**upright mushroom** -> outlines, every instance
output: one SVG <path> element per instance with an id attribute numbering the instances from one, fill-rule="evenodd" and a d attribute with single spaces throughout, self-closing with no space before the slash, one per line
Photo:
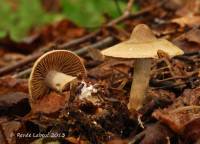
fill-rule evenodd
<path id="1" fill-rule="evenodd" d="M 129 109 L 133 109 L 137 110 L 142 106 L 145 99 L 146 90 L 147 90 L 149 83 L 151 68 L 152 59 L 154 58 L 158 58 L 157 52 L 160 50 L 164 52 L 170 56 L 171 57 L 173 57 L 177 55 L 182 55 L 183 51 L 167 40 L 165 39 L 157 39 L 154 35 L 153 33 L 147 25 L 143 24 L 139 24 L 134 28 L 132 33 L 129 39 L 116 45 L 102 51 L 102 53 L 106 56 L 119 58 L 130 59 L 136 59 L 134 67 L 134 73 L 133 78 L 130 95 L 128 107 Z"/>
<path id="2" fill-rule="evenodd" d="M 85 68 L 80 59 L 77 55 L 69 51 L 65 50 L 55 50 L 46 53 L 39 58 L 35 63 L 32 70 L 29 80 L 29 89 L 30 97 L 31 101 L 34 101 L 38 99 L 48 93 L 50 89 L 53 89 L 57 91 L 62 92 L 68 83 L 76 79 L 77 76 L 80 76 L 82 78 L 86 77 L 86 72 Z"/>

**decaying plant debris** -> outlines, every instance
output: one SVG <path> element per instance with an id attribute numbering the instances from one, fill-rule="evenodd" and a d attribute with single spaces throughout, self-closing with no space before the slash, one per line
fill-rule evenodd
<path id="1" fill-rule="evenodd" d="M 138 13 L 133 14 L 129 11 L 133 1 L 129 0 L 127 10 L 117 19 L 111 20 L 100 29 L 90 33 L 85 30 L 74 25 L 67 21 L 62 21 L 56 25 L 51 25 L 31 37 L 20 43 L 15 43 L 8 39 L 0 40 L 2 47 L 0 50 L 0 75 L 2 76 L 0 80 L 0 144 L 7 144 L 40 143 L 45 142 L 81 144 L 93 143 L 124 144 L 166 144 L 191 144 L 200 142 L 200 78 L 200 28 L 200 12 L 199 14 L 200 4 L 198 0 L 188 0 L 184 1 L 170 0 L 137 0 L 133 2 L 140 4 L 141 9 Z M 142 23 L 147 24 L 158 38 L 166 38 L 184 51 L 183 55 L 177 56 L 172 59 L 165 53 L 158 52 L 159 59 L 154 59 L 151 68 L 151 73 L 149 87 L 146 93 L 148 99 L 146 99 L 143 106 L 137 111 L 129 110 L 127 106 L 129 99 L 135 60 L 115 59 L 102 56 L 99 50 L 103 49 L 122 41 L 127 40 L 132 30 L 136 25 Z M 53 49 L 64 49 L 72 51 L 79 55 L 87 70 L 87 77 L 83 80 L 78 80 L 77 84 L 61 92 L 52 91 L 30 106 L 28 88 L 28 78 L 34 61 L 46 52 Z M 60 32 L 66 29 L 70 29 L 70 34 L 61 33 Z M 123 30 L 116 25 L 123 24 L 125 28 Z M 49 136 L 44 138 L 45 134 Z M 12 48 L 16 48 L 14 52 Z"/>

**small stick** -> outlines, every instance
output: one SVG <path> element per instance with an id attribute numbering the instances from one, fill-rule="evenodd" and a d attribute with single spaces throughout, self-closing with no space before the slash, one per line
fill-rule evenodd
<path id="1" fill-rule="evenodd" d="M 179 87 L 184 86 L 186 86 L 187 82 L 181 82 L 181 83 L 169 85 L 157 87 L 153 87 L 152 90 L 161 89 L 166 89 Z"/>
<path id="2" fill-rule="evenodd" d="M 35 60 L 43 54 L 41 52 L 37 52 L 39 53 L 36 53 L 32 55 L 27 56 L 26 58 L 18 62 L 2 68 L 0 70 L 0 75 L 2 75 L 12 71 L 13 70 L 19 67 L 26 65 L 26 64 L 31 62 Z"/>
<path id="3" fill-rule="evenodd" d="M 183 55 L 180 55 L 173 58 L 178 58 L 176 59 L 183 57 L 183 56 L 187 56 L 200 55 L 200 51 L 196 51 L 192 52 L 188 52 Z"/>
<path id="4" fill-rule="evenodd" d="M 171 80 L 180 79 L 188 79 L 188 78 L 193 76 L 194 75 L 199 73 L 199 69 L 193 71 L 192 72 L 188 72 L 187 75 L 183 76 L 176 76 L 168 78 L 161 80 L 156 80 L 156 83 L 160 83 Z"/>
<path id="5" fill-rule="evenodd" d="M 134 2 L 134 0 L 129 0 L 127 6 L 126 11 L 125 9 L 124 15 L 129 14 L 131 14 L 132 7 Z"/>
<path id="6" fill-rule="evenodd" d="M 154 9 L 154 8 L 160 6 L 158 5 L 155 5 L 145 8 L 138 12 L 133 14 L 129 13 L 128 14 L 124 14 L 121 16 L 113 20 L 108 23 L 107 23 L 106 27 L 112 27 L 112 26 L 117 24 L 129 18 L 133 18 L 139 16 L 148 12 Z"/>
<path id="7" fill-rule="evenodd" d="M 196 105 L 189 105 L 191 106 L 186 106 L 180 107 L 170 112 L 171 113 L 178 113 L 182 111 L 186 111 L 196 109 L 200 109 L 200 106 Z"/>
<path id="8" fill-rule="evenodd" d="M 96 48 L 101 50 L 101 49 L 109 46 L 113 43 L 115 39 L 114 38 L 109 36 L 109 37 L 106 38 L 94 44 L 87 46 L 84 47 L 75 51 L 76 54 L 79 55 L 83 55 L 88 52 L 89 49 L 92 48 Z"/>
<path id="9" fill-rule="evenodd" d="M 168 78 L 161 80 L 156 80 L 156 83 L 161 83 L 165 81 L 173 80 L 178 79 L 186 79 L 190 76 L 175 76 L 173 77 Z"/>
<path id="10" fill-rule="evenodd" d="M 78 44 L 82 43 L 94 37 L 100 33 L 100 30 L 96 30 L 98 31 L 95 31 L 91 33 L 90 33 L 87 35 L 77 39 L 69 41 L 70 42 L 64 43 L 58 46 L 58 49 L 66 49 Z"/>
<path id="11" fill-rule="evenodd" d="M 29 68 L 27 69 L 26 69 L 18 73 L 13 75 L 12 77 L 15 78 L 20 78 L 24 77 L 29 74 L 30 74 L 30 73 L 32 69 L 33 68 Z"/>

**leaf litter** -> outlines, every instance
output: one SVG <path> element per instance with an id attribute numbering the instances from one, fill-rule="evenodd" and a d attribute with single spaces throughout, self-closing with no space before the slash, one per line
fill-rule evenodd
<path id="1" fill-rule="evenodd" d="M 198 1 L 193 0 L 184 2 L 172 0 L 166 2 L 157 0 L 151 1 L 138 0 L 141 10 L 154 6 L 153 10 L 129 17 L 121 21 L 124 26 L 123 30 L 113 25 L 111 27 L 100 28 L 100 33 L 96 33 L 93 38 L 73 44 L 70 50 L 80 49 L 84 46 L 88 46 L 109 36 L 114 37 L 116 41 L 113 44 L 127 38 L 133 27 L 139 23 L 144 23 L 149 25 L 153 30 L 157 37 L 165 37 L 184 50 L 185 54 L 174 58 L 170 60 L 166 55 L 160 53 L 160 59 L 154 61 L 152 67 L 150 86 L 147 92 L 147 99 L 143 107 L 138 111 L 129 111 L 127 107 L 132 78 L 134 60 L 122 60 L 102 57 L 98 50 L 88 50 L 89 54 L 80 55 L 87 69 L 88 77 L 84 83 L 79 81 L 77 86 L 60 93 L 53 91 L 34 104 L 29 102 L 28 89 L 28 81 L 26 76 L 22 78 L 15 78 L 12 76 L 32 66 L 32 62 L 17 68 L 3 76 L 0 80 L 0 140 L 1 144 L 28 143 L 35 141 L 67 143 L 79 143 L 83 144 L 90 143 L 139 143 L 146 144 L 169 143 L 173 144 L 190 143 L 198 143 L 200 138 L 199 132 L 200 120 L 200 105 L 199 98 L 200 94 L 199 53 L 200 48 L 199 31 L 199 13 L 198 9 L 199 5 Z M 64 20 L 55 25 L 50 25 L 35 34 L 31 35 L 23 43 L 15 43 L 10 40 L 1 40 L 3 49 L 8 48 L 8 50 L 3 50 L 1 54 L 5 56 L 0 58 L 3 67 L 7 64 L 23 60 L 27 53 L 30 54 L 40 49 L 50 43 L 56 43 L 56 45 L 64 44 L 71 41 L 75 38 L 87 36 L 87 30 L 77 27 L 72 23 Z M 39 137 L 31 138 L 26 137 L 20 138 L 16 133 L 31 133 L 51 134 L 53 133 L 62 134 L 64 136 L 50 137 L 39 139 Z M 10 60 L 6 59 L 6 56 L 11 54 L 15 52 Z M 123 33 L 123 35 L 115 35 L 118 33 Z"/>

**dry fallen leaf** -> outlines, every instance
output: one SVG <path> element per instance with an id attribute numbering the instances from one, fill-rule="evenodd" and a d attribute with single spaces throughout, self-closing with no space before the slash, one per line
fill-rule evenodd
<path id="1" fill-rule="evenodd" d="M 196 28 L 194 28 L 189 31 L 185 33 L 184 33 L 175 39 L 174 41 L 186 40 L 190 42 L 194 42 L 200 44 L 200 29 Z"/>
<path id="2" fill-rule="evenodd" d="M 200 1 L 198 0 L 182 0 L 183 4 L 183 6 L 179 9 L 176 11 L 176 15 L 181 16 L 189 15 L 198 13 L 199 11 L 200 5 Z"/>
<path id="3" fill-rule="evenodd" d="M 40 112 L 48 114 L 56 112 L 61 109 L 64 108 L 68 101 L 70 96 L 69 92 L 64 94 L 65 95 L 60 95 L 57 93 L 53 92 L 52 91 L 49 95 L 45 96 L 41 99 L 34 103 L 32 103 L 32 110 L 35 114 L 36 113 Z"/>
<path id="4" fill-rule="evenodd" d="M 190 90 L 191 89 L 186 89 L 183 94 L 183 95 L 177 98 L 171 106 L 162 110 L 156 110 L 153 114 L 154 117 L 167 125 L 174 131 L 178 133 L 180 133 L 182 132 L 184 127 L 191 121 L 197 118 L 200 118 L 200 105 L 199 107 L 200 99 L 200 87 L 198 87 L 198 88 Z"/>
<path id="5" fill-rule="evenodd" d="M 179 17 L 181 18 L 176 18 L 171 20 L 172 23 L 177 23 L 177 24 L 181 26 L 179 27 L 186 27 L 184 26 L 194 27 L 198 27 L 200 24 L 200 16 L 188 15 L 187 16 Z"/>
<path id="6" fill-rule="evenodd" d="M 10 121 L 6 122 L 0 123 L 1 126 L 4 134 L 6 138 L 6 140 L 8 143 L 9 144 L 16 144 L 16 133 L 21 127 L 22 126 L 20 122 L 16 121 Z"/>
<path id="7" fill-rule="evenodd" d="M 30 110 L 29 102 L 28 98 L 28 94 L 21 92 L 12 92 L 2 95 L 0 95 L 0 115 L 22 115 L 20 116 L 27 114 Z"/>
<path id="8" fill-rule="evenodd" d="M 21 92 L 28 93 L 28 81 L 24 79 L 16 79 L 10 76 L 7 76 L 0 78 L 0 95 L 12 92 Z"/>
<path id="9" fill-rule="evenodd" d="M 184 129 L 183 134 L 183 139 L 185 140 L 185 144 L 192 143 L 198 144 L 198 143 L 200 139 L 200 118 L 199 118 L 197 119 L 196 119 L 187 124 Z"/>

